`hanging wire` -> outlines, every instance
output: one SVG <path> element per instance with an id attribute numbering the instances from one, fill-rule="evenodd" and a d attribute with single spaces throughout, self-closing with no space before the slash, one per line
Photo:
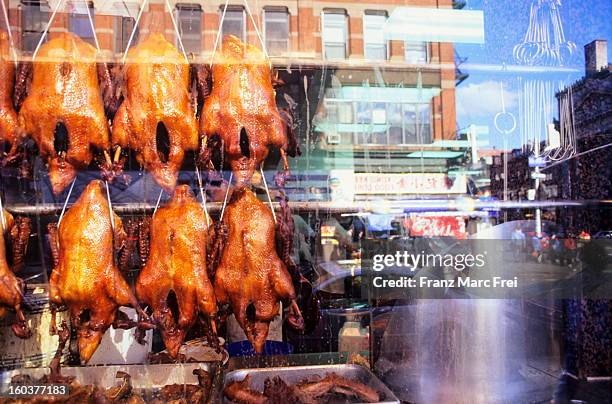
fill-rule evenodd
<path id="1" fill-rule="evenodd" d="M 181 35 L 171 7 L 170 8 L 169 0 L 165 0 L 165 3 L 168 8 L 168 12 L 171 18 L 175 32 L 177 36 L 180 47 L 184 57 L 185 57 L 186 62 L 189 63 L 189 58 L 188 58 L 184 48 Z"/>
<path id="2" fill-rule="evenodd" d="M 163 192 L 163 187 L 160 191 L 159 195 L 157 199 L 156 205 L 154 209 L 153 214 L 155 214 L 160 204 L 161 199 Z"/>
<path id="3" fill-rule="evenodd" d="M 214 58 L 218 45 L 222 33 L 222 29 L 223 23 L 225 18 L 229 0 L 226 0 L 224 6 L 217 34 L 215 41 L 213 50 L 210 61 L 210 65 L 211 69 L 214 61 Z"/>
<path id="4" fill-rule="evenodd" d="M 45 27 L 37 45 L 34 52 L 33 51 L 32 60 L 34 60 L 35 59 L 40 48 L 57 13 L 60 7 L 66 0 L 58 0 L 58 2 L 56 6 L 55 6 L 51 16 L 46 26 Z M 95 30 L 94 32 L 94 37 L 95 35 Z"/>
<path id="5" fill-rule="evenodd" d="M 230 189 L 233 176 L 233 172 L 230 172 L 230 177 L 227 186 L 223 204 L 219 221 L 222 221 L 224 214 L 225 209 L 227 204 L 227 201 L 229 190 Z"/>
<path id="6" fill-rule="evenodd" d="M 0 237 L 2 237 L 6 228 L 6 224 L 4 215 L 4 211 L 2 202 L 2 198 L 0 194 L 0 222 L 1 228 Z"/>
<path id="7" fill-rule="evenodd" d="M 575 130 L 575 125 L 573 109 L 573 90 L 571 86 L 564 92 L 560 94 L 559 101 L 559 147 L 548 151 L 547 156 L 549 160 L 554 161 L 564 160 L 576 153 L 577 149 Z"/>
<path id="8" fill-rule="evenodd" d="M 76 180 L 76 176 L 73 180 L 68 193 L 61 212 L 60 217 L 59 216 L 57 227 L 58 225 L 58 230 L 63 217 L 69 200 L 74 187 Z"/>
<path id="9" fill-rule="evenodd" d="M 514 58 L 520 63 L 530 65 L 541 63 L 545 65 L 563 65 L 566 60 L 576 51 L 576 46 L 574 42 L 566 40 L 560 13 L 561 4 L 560 0 L 534 0 L 530 6 L 529 24 L 526 33 L 522 42 L 514 46 L 513 53 Z"/>
<path id="10" fill-rule="evenodd" d="M 110 197 L 110 193 L 108 181 L 105 181 L 107 198 L 109 209 L 109 214 L 111 225 L 112 230 L 115 231 L 115 225 L 113 212 L 111 199 Z"/>
<path id="11" fill-rule="evenodd" d="M 91 14 L 88 2 L 86 0 L 86 6 L 88 19 L 91 27 L 95 44 L 96 47 L 98 51 L 101 51 L 94 24 Z"/>
<path id="12" fill-rule="evenodd" d="M 144 10 L 149 0 L 144 0 L 143 3 L 140 8 L 131 33 L 123 55 L 122 58 L 122 64 L 125 64 L 126 57 L 128 52 L 127 52 L 131 45 L 136 33 L 138 26 L 140 20 Z"/>
<path id="13" fill-rule="evenodd" d="M 3 16 L 6 24 L 8 37 L 9 37 L 10 48 L 13 54 L 13 57 L 15 66 L 17 66 L 18 61 L 18 57 L 16 51 L 12 34 L 12 32 L 5 3 L 4 1 L 0 1 L 2 8 Z"/>
<path id="14" fill-rule="evenodd" d="M 277 223 L 276 215 L 274 209 L 273 204 L 265 176 L 263 169 L 263 161 L 260 165 L 260 170 L 263 182 L 266 192 L 270 207 L 273 217 L 275 224 Z"/>
<path id="15" fill-rule="evenodd" d="M 272 68 L 272 64 L 267 51 L 265 43 L 258 27 L 258 24 L 256 23 L 247 0 L 243 0 L 243 4 L 245 5 L 245 9 L 250 18 L 256 32 L 257 36 L 259 40 L 264 54 L 270 68 Z M 218 48 L 220 39 L 221 39 L 223 23 L 226 15 L 229 0 L 226 0 L 223 7 L 223 10 L 216 37 L 212 54 L 210 60 L 210 67 L 212 67 L 217 48 Z"/>
<path id="16" fill-rule="evenodd" d="M 115 231 L 115 226 L 114 217 L 111 198 L 110 195 L 109 183 L 105 179 L 105 186 L 109 212 L 109 216 L 112 230 Z M 95 44 L 99 53 L 101 51 L 94 24 L 89 7 L 88 2 L 85 2 L 87 11 L 88 19 L 92 31 Z"/>
<path id="17" fill-rule="evenodd" d="M 252 13 L 250 10 L 247 0 L 243 0 L 247 12 L 250 17 L 257 35 L 262 47 L 262 50 L 269 65 L 271 68 L 271 62 L 267 52 L 265 43 L 260 32 L 258 28 L 258 24 L 255 21 Z"/>
<path id="18" fill-rule="evenodd" d="M 207 225 L 208 226 L 210 226 L 210 220 L 207 208 L 206 198 L 202 183 L 201 175 L 198 167 L 196 163 L 195 166 L 195 170 L 198 182 L 199 190 L 201 195 L 202 201 L 202 205 L 204 209 L 206 217 Z"/>

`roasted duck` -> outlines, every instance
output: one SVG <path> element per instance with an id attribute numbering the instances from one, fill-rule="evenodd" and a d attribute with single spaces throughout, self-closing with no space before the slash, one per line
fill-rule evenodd
<path id="1" fill-rule="evenodd" d="M 330 401 L 326 399 L 326 395 L 341 394 L 348 397 L 355 397 L 361 402 L 378 402 L 380 398 L 379 392 L 358 381 L 351 380 L 333 373 L 328 373 L 324 378 L 310 381 L 303 381 L 294 385 L 289 385 L 279 377 L 264 380 L 264 393 L 251 389 L 248 375 L 241 381 L 229 382 L 223 393 L 231 400 L 246 404 L 282 404 L 286 403 L 313 404 Z"/>
<path id="2" fill-rule="evenodd" d="M 23 338 L 30 338 L 31 332 L 27 326 L 25 318 L 21 307 L 25 290 L 25 284 L 22 280 L 15 276 L 9 265 L 7 252 L 8 248 L 5 242 L 5 236 L 10 236 L 15 233 L 14 229 L 18 228 L 16 234 L 20 231 L 11 214 L 2 210 L 4 231 L 0 231 L 0 318 L 4 317 L 10 309 L 14 310 L 16 314 L 16 322 L 12 325 L 12 329 L 16 336 Z M 23 256 L 29 235 L 29 225 L 26 230 L 27 236 L 20 242 L 16 239 L 12 239 L 13 249 L 13 267 L 21 265 Z"/>
<path id="3" fill-rule="evenodd" d="M 0 147 L 3 143 L 7 143 L 9 147 L 9 155 L 14 154 L 18 144 L 20 135 L 17 124 L 17 116 L 13 102 L 13 96 L 15 73 L 15 65 L 13 60 L 11 60 L 10 49 L 10 44 L 8 32 L 0 30 Z M 0 148 L 0 154 L 4 151 Z"/>
<path id="4" fill-rule="evenodd" d="M 176 358 L 187 332 L 194 324 L 199 314 L 212 321 L 217 309 L 214 291 L 207 274 L 207 246 L 209 242 L 209 225 L 211 221 L 200 204 L 196 200 L 187 185 L 177 187 L 171 200 L 166 206 L 159 208 L 152 218 L 150 230 L 151 237 L 149 257 L 136 283 L 136 291 L 140 302 L 149 306 L 153 311 L 153 318 L 157 323 L 170 356 Z"/>
<path id="5" fill-rule="evenodd" d="M 285 265 L 277 255 L 275 244 L 275 224 L 269 208 L 260 201 L 250 189 L 243 187 L 234 191 L 231 202 L 227 206 L 223 220 L 228 230 L 228 238 L 217 269 L 214 284 L 216 297 L 219 304 L 229 303 L 236 318 L 257 353 L 262 353 L 268 332 L 269 324 L 275 316 L 279 314 L 279 301 L 283 300 L 290 303 L 290 317 L 300 318 L 292 323 L 301 323 L 301 314 L 295 301 L 296 296 L 291 277 Z"/>
<path id="6" fill-rule="evenodd" d="M 77 170 L 87 167 L 93 158 L 92 146 L 105 150 L 109 148 L 108 124 L 98 78 L 98 67 L 96 63 L 96 49 L 72 33 L 59 33 L 40 48 L 32 69 L 32 80 L 28 94 L 19 112 L 19 124 L 37 143 L 41 156 L 47 159 L 50 179 L 54 193 L 59 195 L 75 177 Z"/>
<path id="7" fill-rule="evenodd" d="M 102 190 L 102 182 L 97 179 L 88 184 L 82 195 L 63 217 L 58 229 L 50 226 L 51 248 L 56 262 L 50 277 L 50 299 L 52 304 L 56 306 L 66 305 L 69 309 L 71 322 L 77 331 L 78 345 L 81 361 L 85 363 L 89 360 L 98 346 L 104 333 L 112 324 L 116 327 L 129 328 L 135 325 L 118 315 L 118 307 L 123 306 L 133 306 L 143 318 L 145 314 L 140 310 L 134 295 L 114 263 L 114 249 L 120 247 L 125 237 L 121 219 L 110 209 L 106 196 Z M 52 327 L 56 324 L 53 320 Z"/>
<path id="8" fill-rule="evenodd" d="M 122 147 L 129 147 L 136 151 L 138 160 L 153 176 L 159 185 L 169 192 L 174 189 L 182 162 L 186 151 L 198 149 L 199 141 L 194 107 L 190 98 L 190 67 L 182 54 L 160 34 L 152 34 L 128 51 L 124 72 L 126 85 L 125 98 L 115 116 L 112 137 L 113 143 Z"/>
<path id="9" fill-rule="evenodd" d="M 286 156 L 288 149 L 287 124 L 277 109 L 270 65 L 262 52 L 254 46 L 242 43 L 239 39 L 233 36 L 226 36 L 224 40 L 222 50 L 215 59 L 212 69 L 212 89 L 205 101 L 200 121 L 200 131 L 208 140 L 216 136 L 220 137 L 225 157 L 228 161 L 238 184 L 248 183 L 253 173 L 267 157 L 270 146 L 280 147 L 284 163 L 284 168 L 288 169 Z M 289 155 L 294 155 L 296 150 L 289 150 Z"/>

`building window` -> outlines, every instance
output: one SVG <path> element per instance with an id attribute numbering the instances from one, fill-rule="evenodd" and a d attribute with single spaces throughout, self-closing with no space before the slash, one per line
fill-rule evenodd
<path id="1" fill-rule="evenodd" d="M 386 60 L 388 55 L 387 50 L 387 42 L 384 38 L 383 28 L 387 18 L 386 12 L 382 11 L 378 11 L 366 10 L 364 17 L 363 27 L 364 33 L 364 55 L 366 59 L 377 60 Z"/>
<path id="2" fill-rule="evenodd" d="M 49 17 L 49 8 L 47 2 L 35 0 L 21 2 L 22 10 L 21 16 L 22 22 L 22 33 L 21 37 L 22 51 L 28 53 L 34 52 L 47 24 Z M 47 34 L 43 41 L 43 42 L 47 40 L 48 35 Z"/>
<path id="3" fill-rule="evenodd" d="M 322 36 L 324 55 L 325 59 L 345 59 L 347 54 L 347 45 L 348 41 L 347 28 L 347 16 L 345 10 L 327 10 L 323 12 L 322 19 Z"/>
<path id="4" fill-rule="evenodd" d="M 270 8 L 264 8 L 264 32 L 266 47 L 268 54 L 272 56 L 278 56 L 288 51 L 289 45 L 289 14 L 287 8 L 283 7 L 277 8 L 278 7 Z"/>
<path id="5" fill-rule="evenodd" d="M 432 142 L 431 123 L 431 109 L 429 104 L 403 104 L 403 144 L 427 144 Z"/>
<path id="6" fill-rule="evenodd" d="M 244 8 L 241 6 L 228 6 L 225 15 L 222 25 L 222 33 L 223 37 L 229 35 L 233 35 L 240 39 L 241 41 L 246 42 L 246 14 Z M 223 15 L 223 6 L 220 10 L 221 16 Z"/>
<path id="7" fill-rule="evenodd" d="M 404 46 L 405 48 L 405 59 L 407 63 L 414 64 L 423 64 L 428 63 L 428 46 L 427 42 L 405 42 Z"/>
<path id="8" fill-rule="evenodd" d="M 133 38 L 130 47 L 138 43 L 138 36 L 139 32 L 137 27 L 135 25 L 135 18 L 131 17 L 121 16 L 115 17 L 115 28 L 114 32 L 115 38 L 115 53 L 124 53 L 127 49 L 128 43 L 133 30 L 135 30 Z"/>
<path id="9" fill-rule="evenodd" d="M 94 12 L 94 6 L 93 2 L 88 2 L 86 5 L 82 3 L 72 3 L 71 5 L 69 17 L 69 31 L 80 37 L 83 40 L 95 46 L 96 45 L 94 28 L 93 24 L 95 23 Z"/>
<path id="10" fill-rule="evenodd" d="M 178 3 L 176 6 L 176 13 L 177 17 L 179 34 L 185 51 L 187 53 L 200 54 L 202 47 L 202 31 L 201 22 L 202 10 L 200 4 L 190 4 Z M 181 46 L 177 38 L 177 46 Z"/>

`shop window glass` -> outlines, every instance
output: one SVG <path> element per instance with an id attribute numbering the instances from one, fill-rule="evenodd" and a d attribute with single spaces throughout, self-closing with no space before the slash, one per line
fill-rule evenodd
<path id="1" fill-rule="evenodd" d="M 335 11 L 324 11 L 322 21 L 322 36 L 325 59 L 345 59 L 347 55 L 347 41 L 348 37 L 347 32 L 347 17 L 344 11 Z"/>
<path id="2" fill-rule="evenodd" d="M 286 8 L 280 9 L 275 8 L 273 9 L 265 9 L 264 14 L 264 31 L 266 47 L 268 54 L 274 56 L 281 55 L 289 49 L 289 14 Z"/>
<path id="3" fill-rule="evenodd" d="M 363 24 L 364 28 L 364 54 L 365 58 L 373 60 L 387 60 L 387 43 L 384 37 L 383 29 L 387 18 L 386 12 L 366 11 Z"/>
<path id="4" fill-rule="evenodd" d="M 246 41 L 246 17 L 245 10 L 241 7 L 228 7 L 226 11 L 222 26 L 222 36 L 233 35 L 239 38 L 244 42 Z M 223 8 L 221 8 L 220 15 L 224 14 L 223 13 Z"/>
<path id="5" fill-rule="evenodd" d="M 49 9 L 47 1 L 40 1 L 34 0 L 32 1 L 25 1 L 21 3 L 21 10 L 22 36 L 21 34 L 22 51 L 26 53 L 33 53 L 46 26 L 49 16 Z M 45 42 L 48 36 L 47 34 L 44 40 Z"/>
<path id="6" fill-rule="evenodd" d="M 122 16 L 118 16 L 115 20 L 115 28 L 114 32 L 115 38 L 115 53 L 122 53 L 126 51 L 131 34 L 134 29 L 136 30 L 134 36 L 132 40 L 132 44 L 138 44 L 138 34 L 139 32 L 137 27 L 135 27 L 135 18 L 131 17 Z"/>
<path id="7" fill-rule="evenodd" d="M 78 36 L 85 41 L 95 46 L 95 36 L 94 29 L 95 25 L 92 28 L 92 24 L 95 24 L 94 10 L 93 1 L 86 4 L 80 3 L 73 3 L 70 7 L 71 11 L 69 15 L 69 31 Z"/>
<path id="8" fill-rule="evenodd" d="M 176 7 L 177 13 L 178 27 L 185 52 L 197 54 L 201 52 L 202 46 L 202 29 L 201 25 L 202 11 L 200 5 L 194 4 L 182 4 L 178 3 Z"/>
<path id="9" fill-rule="evenodd" d="M 405 51 L 405 58 L 406 62 L 413 64 L 423 64 L 428 63 L 428 46 L 427 42 L 408 42 L 408 41 L 404 43 Z"/>

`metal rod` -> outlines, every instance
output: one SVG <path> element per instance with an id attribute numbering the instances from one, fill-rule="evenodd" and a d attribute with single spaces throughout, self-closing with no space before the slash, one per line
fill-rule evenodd
<path id="1" fill-rule="evenodd" d="M 522 208 L 526 209 L 540 207 L 544 209 L 558 207 L 574 207 L 612 205 L 612 200 L 580 200 L 514 201 L 474 201 L 474 211 L 485 209 L 490 210 L 515 209 Z M 300 211 L 322 211 L 335 213 L 366 212 L 375 212 L 380 209 L 380 202 L 362 200 L 358 200 L 350 203 L 330 201 L 314 201 L 304 202 L 292 201 L 288 202 L 291 208 Z M 404 209 L 408 211 L 421 212 L 435 210 L 462 211 L 453 201 L 403 200 L 389 202 L 384 208 L 393 209 Z M 6 210 L 13 214 L 28 215 L 54 215 L 61 212 L 62 205 L 50 203 L 37 205 L 15 205 L 5 206 Z M 147 203 L 114 203 L 113 210 L 118 214 L 131 214 L 146 211 L 152 212 L 155 208 L 155 204 Z M 209 212 L 220 212 L 223 208 L 223 202 L 208 202 Z M 279 202 L 273 202 L 275 208 L 279 206 Z"/>

